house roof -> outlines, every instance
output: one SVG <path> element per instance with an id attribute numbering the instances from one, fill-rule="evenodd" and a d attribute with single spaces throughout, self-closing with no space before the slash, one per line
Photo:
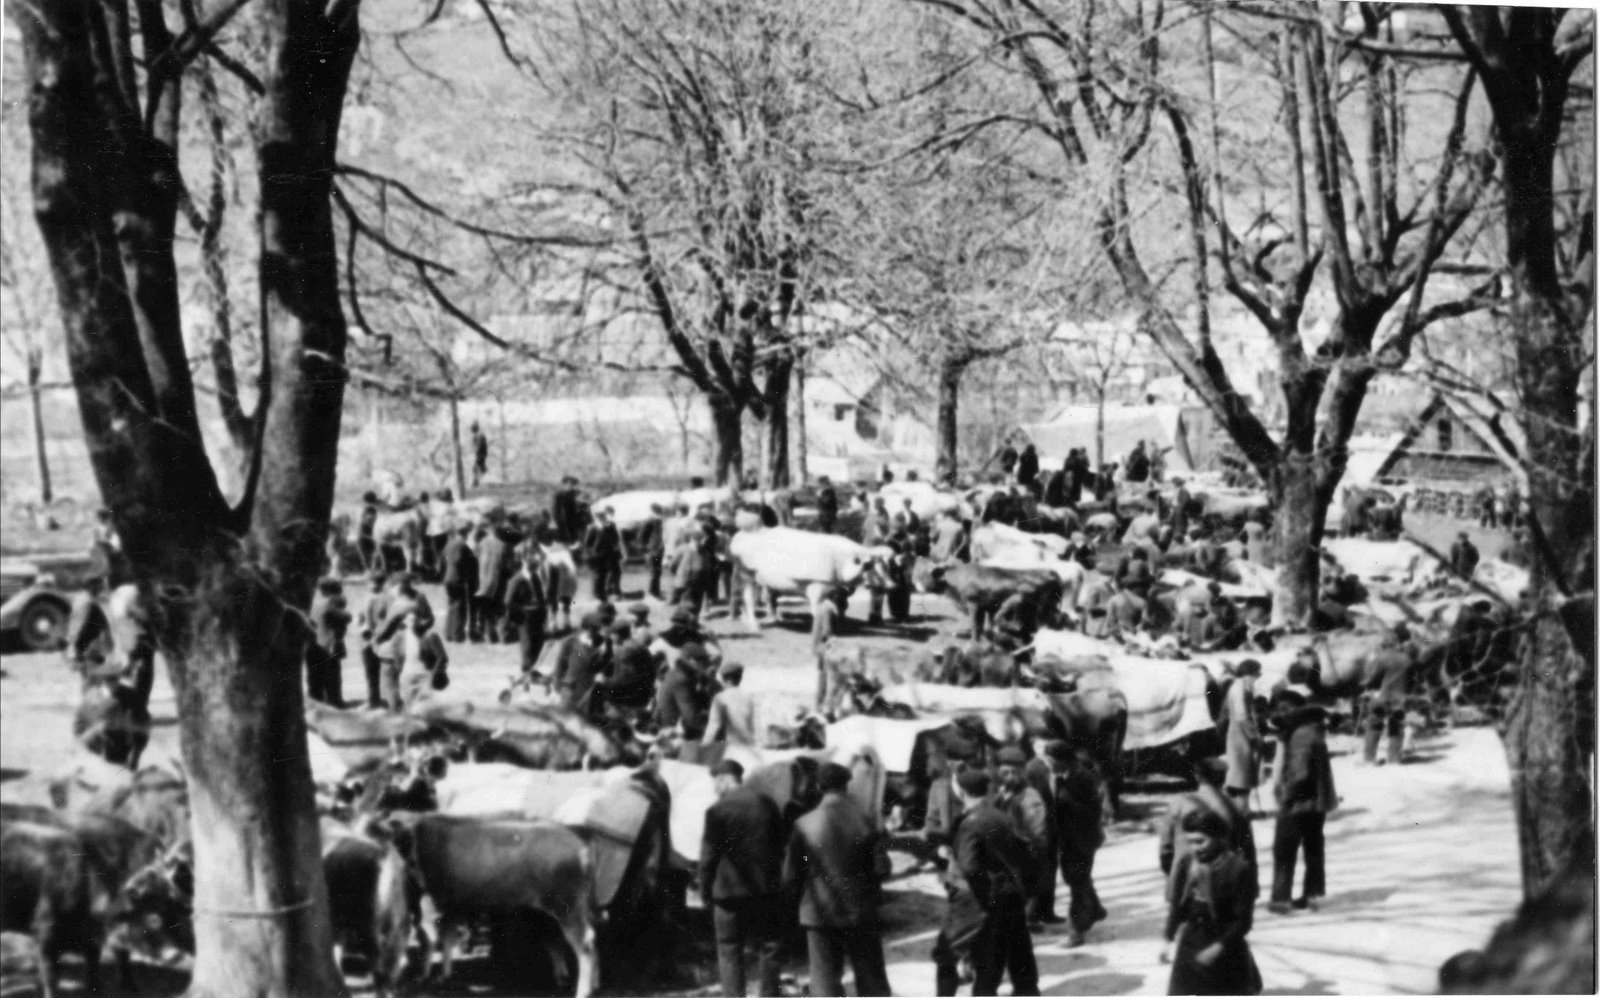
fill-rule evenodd
<path id="1" fill-rule="evenodd" d="M 1520 456 L 1527 449 L 1521 426 L 1513 419 L 1501 418 L 1508 410 L 1499 400 L 1436 391 L 1384 458 L 1373 477 L 1381 477 L 1405 454 L 1409 452 L 1420 434 L 1442 409 L 1447 409 L 1463 426 L 1483 443 L 1501 464 L 1507 468 L 1522 483 L 1526 483 L 1526 472 Z"/>

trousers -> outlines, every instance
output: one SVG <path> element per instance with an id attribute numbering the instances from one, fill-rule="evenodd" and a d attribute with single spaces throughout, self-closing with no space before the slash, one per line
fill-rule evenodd
<path id="1" fill-rule="evenodd" d="M 780 995 L 781 941 L 784 923 L 779 899 L 758 898 L 729 902 L 716 902 L 713 906 L 713 923 L 722 992 L 728 998 L 742 998 L 746 995 L 745 950 L 747 945 L 755 950 L 758 961 L 758 995 L 764 998 Z"/>
<path id="2" fill-rule="evenodd" d="M 1316 811 L 1289 812 L 1280 810 L 1276 822 L 1273 849 L 1274 870 L 1271 897 L 1272 902 L 1287 902 L 1291 898 L 1298 855 L 1303 850 L 1305 858 L 1304 897 L 1319 898 L 1326 895 L 1324 826 L 1326 814 Z"/>
<path id="3" fill-rule="evenodd" d="M 307 647 L 306 663 L 307 693 L 308 698 L 338 708 L 343 706 L 342 693 L 342 669 L 343 655 L 334 655 L 313 641 Z"/>
<path id="4" fill-rule="evenodd" d="M 1389 708 L 1378 706 L 1369 709 L 1364 727 L 1363 740 L 1363 759 L 1369 763 L 1376 762 L 1379 741 L 1387 734 L 1386 757 L 1388 763 L 1398 765 L 1402 762 L 1404 726 L 1404 711 L 1397 708 Z"/>
<path id="5" fill-rule="evenodd" d="M 447 606 L 443 637 L 447 642 L 460 643 L 467 640 L 471 616 L 470 597 L 465 586 L 445 586 Z"/>
<path id="6" fill-rule="evenodd" d="M 1062 877 L 1071 892 L 1068 914 L 1069 923 L 1076 932 L 1083 933 L 1088 931 L 1094 923 L 1105 918 L 1107 913 L 1100 900 L 1093 882 L 1093 867 L 1095 859 L 1095 849 L 1063 849 L 1060 853 L 1060 866 Z"/>
<path id="7" fill-rule="evenodd" d="M 1021 897 L 998 898 L 992 907 L 983 911 L 975 933 L 970 935 L 970 955 L 974 972 L 972 996 L 994 996 L 1003 977 L 1010 975 L 1012 995 L 1039 995 L 1039 977 L 1030 934 L 1026 922 L 1025 903 Z M 941 996 L 954 996 L 959 985 L 958 960 L 964 945 L 961 918 L 956 925 L 949 917 L 935 944 L 936 993 Z M 958 901 L 952 901 L 952 910 L 957 906 Z"/>
<path id="8" fill-rule="evenodd" d="M 806 930 L 811 978 L 809 992 L 814 995 L 841 996 L 845 994 L 843 983 L 843 965 L 847 956 L 855 976 L 855 993 L 862 998 L 891 995 L 880 931 L 863 927 L 831 928 L 808 928 Z"/>
<path id="9" fill-rule="evenodd" d="M 610 558 L 603 560 L 597 560 L 593 565 L 593 595 L 596 600 L 604 601 L 611 595 L 620 593 L 622 565 L 620 558 Z"/>

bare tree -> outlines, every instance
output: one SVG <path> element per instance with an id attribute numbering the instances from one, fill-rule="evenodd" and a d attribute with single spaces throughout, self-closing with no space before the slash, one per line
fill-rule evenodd
<path id="1" fill-rule="evenodd" d="M 200 52 L 221 52 L 218 32 L 241 5 L 227 4 L 202 12 L 183 4 L 185 22 L 174 30 L 159 3 L 79 0 L 17 8 L 30 88 L 34 206 L 60 305 L 67 351 L 96 477 L 137 579 L 157 615 L 153 635 L 174 680 L 193 818 L 196 960 L 189 995 L 337 995 L 345 987 L 331 957 L 329 917 L 306 744 L 300 674 L 307 629 L 302 616 L 320 570 L 333 489 L 344 385 L 345 321 L 340 311 L 330 186 L 343 97 L 359 38 L 356 3 L 269 0 L 252 12 L 263 54 L 259 74 L 241 61 L 229 60 L 258 84 L 259 260 L 266 385 L 243 498 L 225 502 L 202 443 L 180 316 L 174 234 L 183 184 L 177 163 L 184 67 Z"/>

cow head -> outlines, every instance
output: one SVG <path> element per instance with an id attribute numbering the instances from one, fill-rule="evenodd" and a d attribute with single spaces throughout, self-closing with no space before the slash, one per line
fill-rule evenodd
<path id="1" fill-rule="evenodd" d="M 119 926 L 135 949 L 145 954 L 158 956 L 165 951 L 173 948 L 191 955 L 195 950 L 192 920 L 192 905 L 194 889 L 192 843 L 187 840 L 170 847 L 130 876 L 122 889 L 115 915 Z"/>
<path id="2" fill-rule="evenodd" d="M 946 587 L 945 576 L 946 568 L 926 558 L 919 558 L 913 567 L 911 577 L 913 585 L 918 592 L 934 594 L 941 593 Z"/>

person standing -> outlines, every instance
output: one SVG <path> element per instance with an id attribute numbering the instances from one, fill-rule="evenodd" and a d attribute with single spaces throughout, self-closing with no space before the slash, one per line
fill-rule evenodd
<path id="1" fill-rule="evenodd" d="M 735 662 L 728 662 L 721 667 L 718 674 L 723 687 L 711 700 L 708 719 L 701 745 L 709 747 L 723 740 L 731 745 L 752 749 L 761 748 L 756 738 L 755 701 L 751 692 L 742 688 L 744 666 Z"/>
<path id="2" fill-rule="evenodd" d="M 1150 462 L 1145 440 L 1139 440 L 1126 459 L 1126 466 L 1124 477 L 1127 482 L 1135 484 L 1142 484 L 1148 481 L 1150 470 Z"/>
<path id="3" fill-rule="evenodd" d="M 510 550 L 496 527 L 489 526 L 480 540 L 475 553 L 478 566 L 478 585 L 474 598 L 476 631 L 472 636 L 473 642 L 484 641 L 497 644 L 502 640 L 501 625 L 504 614 L 504 596 L 507 577 L 510 573 Z"/>
<path id="4" fill-rule="evenodd" d="M 312 641 L 306 645 L 307 698 L 342 709 L 342 663 L 346 656 L 345 635 L 353 617 L 347 612 L 342 586 L 336 579 L 320 579 L 309 613 L 313 629 Z"/>
<path id="5" fill-rule="evenodd" d="M 1025 911 L 1030 926 L 1042 922 L 1043 913 L 1038 910 L 1037 902 L 1042 882 L 1051 887 L 1053 905 L 1053 887 L 1055 876 L 1055 857 L 1050 849 L 1055 846 L 1046 798 L 1022 775 L 1027 759 L 1019 748 L 1008 745 L 999 752 L 997 760 L 997 778 L 1000 786 L 995 799 L 996 806 L 1011 818 L 1028 849 L 1031 862 L 1026 894 Z"/>
<path id="6" fill-rule="evenodd" d="M 1008 481 L 1012 479 L 1020 460 L 1020 455 L 1012 442 L 1009 438 L 1004 444 L 997 456 L 1002 474 Z"/>
<path id="7" fill-rule="evenodd" d="M 369 595 L 361 617 L 361 634 L 364 640 L 362 658 L 367 687 L 367 707 L 378 708 L 384 705 L 382 693 L 382 664 L 376 635 L 385 628 L 392 597 L 387 588 L 387 575 L 381 566 L 373 569 L 369 578 Z"/>
<path id="8" fill-rule="evenodd" d="M 478 589 L 478 559 L 469 542 L 472 527 L 464 522 L 456 530 L 446 544 L 442 553 L 443 575 L 442 580 L 447 602 L 447 608 L 444 635 L 445 640 L 458 643 L 466 641 L 472 630 L 472 601 Z"/>
<path id="9" fill-rule="evenodd" d="M 1326 893 L 1324 825 L 1327 816 L 1338 804 L 1326 739 L 1326 711 L 1321 707 L 1307 703 L 1306 698 L 1290 690 L 1279 695 L 1281 709 L 1278 718 L 1280 764 L 1274 770 L 1273 789 L 1278 805 L 1273 847 L 1274 870 L 1269 910 L 1281 914 L 1293 908 L 1315 908 Z M 1296 862 L 1301 850 L 1306 861 L 1302 895 L 1291 902 Z"/>
<path id="10" fill-rule="evenodd" d="M 525 677 L 531 676 L 545 643 L 549 604 L 547 594 L 542 549 L 536 544 L 525 545 L 520 571 L 508 583 L 505 598 L 505 626 L 508 633 L 514 634 L 518 643 L 521 671 Z"/>
<path id="11" fill-rule="evenodd" d="M 1245 938 L 1252 927 L 1254 906 L 1258 892 L 1255 877 L 1242 855 L 1227 846 L 1228 830 L 1224 819 L 1209 810 L 1201 809 L 1186 814 L 1181 825 L 1190 849 L 1173 868 L 1169 910 L 1164 933 L 1169 944 L 1163 956 L 1173 964 L 1167 992 L 1172 995 L 1254 995 L 1262 993 L 1261 978 Z"/>
<path id="12" fill-rule="evenodd" d="M 1017 482 L 1024 487 L 1033 488 L 1039 472 L 1039 458 L 1035 446 L 1029 442 L 1017 458 Z"/>
<path id="13" fill-rule="evenodd" d="M 1405 678 L 1412 670 L 1416 653 L 1407 626 L 1401 622 L 1384 640 L 1382 644 L 1369 658 L 1368 668 L 1375 687 L 1365 691 L 1366 715 L 1363 724 L 1363 763 L 1379 764 L 1377 754 L 1380 741 L 1387 737 L 1385 762 L 1399 766 L 1403 760 L 1405 703 Z M 1488 618 L 1488 601 L 1477 601 L 1466 605 L 1458 615 L 1445 656 L 1456 656 L 1456 667 L 1476 665 L 1492 637 L 1494 626 Z"/>
<path id="14" fill-rule="evenodd" d="M 1193 500 L 1184 478 L 1174 476 L 1175 494 L 1172 504 L 1170 524 L 1175 541 L 1188 537 L 1188 522 L 1190 510 Z"/>
<path id="15" fill-rule="evenodd" d="M 587 710 L 595 679 L 604 671 L 607 643 L 603 633 L 604 621 L 599 613 L 591 612 L 581 618 L 578 632 L 566 638 L 562 645 L 554 667 L 554 678 L 558 692 L 565 707 L 582 712 Z"/>
<path id="16" fill-rule="evenodd" d="M 561 487 L 552 497 L 551 514 L 557 541 L 569 545 L 576 543 L 582 537 L 583 519 L 578 487 L 578 480 L 572 476 L 564 476 L 561 481 Z"/>
<path id="17" fill-rule="evenodd" d="M 448 652 L 437 632 L 433 631 L 431 615 L 413 611 L 406 614 L 399 632 L 394 639 L 394 659 L 397 665 L 395 679 L 390 692 L 390 709 L 397 712 L 409 709 L 427 690 L 443 690 L 448 684 Z"/>
<path id="18" fill-rule="evenodd" d="M 599 508 L 596 520 L 588 529 L 583 546 L 593 574 L 593 595 L 597 602 L 603 602 L 613 595 L 620 596 L 620 584 L 623 559 L 623 551 L 620 531 L 613 520 L 613 509 L 608 506 Z"/>
<path id="19" fill-rule="evenodd" d="M 834 532 L 839 512 L 839 497 L 828 476 L 820 476 L 817 497 L 817 528 L 821 533 L 830 534 Z"/>
<path id="20" fill-rule="evenodd" d="M 793 917 L 785 908 L 782 877 L 786 843 L 784 819 L 775 801 L 742 783 L 743 769 L 736 761 L 724 760 L 713 771 L 718 799 L 705 813 L 699 868 L 701 895 L 712 914 L 721 988 L 725 998 L 742 998 L 746 995 L 745 946 L 754 947 L 758 960 L 757 995 L 779 996 L 781 936 Z"/>
<path id="21" fill-rule="evenodd" d="M 824 597 L 816 601 L 811 634 L 811 647 L 817 667 L 817 685 L 814 709 L 818 714 L 823 713 L 832 699 L 837 699 L 837 694 L 830 698 L 829 673 L 826 660 L 828 651 L 837 630 L 839 611 L 838 604 L 841 593 L 836 589 L 826 593 Z"/>
<path id="22" fill-rule="evenodd" d="M 394 576 L 388 586 L 388 598 L 383 607 L 383 617 L 372 633 L 371 644 L 378 661 L 378 687 L 380 703 L 396 710 L 401 699 L 399 679 L 403 663 L 400 656 L 403 644 L 395 639 L 404 633 L 409 621 L 413 618 L 431 628 L 434 621 L 433 613 L 426 597 L 417 590 L 415 577 L 409 572 L 401 571 Z"/>
<path id="23" fill-rule="evenodd" d="M 655 692 L 656 680 L 654 659 L 648 648 L 649 632 L 639 633 L 626 622 L 618 621 L 611 626 L 612 653 L 610 670 L 595 680 L 591 715 L 602 719 L 618 713 L 633 724 L 649 704 Z"/>
<path id="24" fill-rule="evenodd" d="M 816 808 L 799 818 L 789 841 L 782 878 L 787 889 L 800 897 L 799 922 L 806 932 L 811 974 L 809 992 L 815 995 L 845 995 L 841 974 L 847 956 L 855 977 L 856 996 L 890 996 L 880 928 L 881 877 L 889 871 L 882 836 L 863 809 L 846 792 L 851 779 L 850 769 L 830 761 L 820 768 L 817 781 L 823 798 Z"/>
<path id="25" fill-rule="evenodd" d="M 1222 759 L 1208 758 L 1197 761 L 1194 765 L 1196 791 L 1179 799 L 1168 818 L 1160 828 L 1158 858 L 1161 872 L 1168 877 L 1179 859 L 1188 852 L 1188 841 L 1182 830 L 1182 818 L 1191 811 L 1205 809 L 1217 814 L 1223 818 L 1228 827 L 1227 846 L 1244 856 L 1253 871 L 1257 869 L 1257 854 L 1250 817 L 1223 791 L 1227 768 Z M 1169 891 L 1168 902 L 1174 900 Z"/>
<path id="26" fill-rule="evenodd" d="M 1450 551 L 1451 568 L 1461 579 L 1471 579 L 1480 560 L 1479 550 L 1471 541 L 1466 531 L 1460 531 L 1457 538 Z"/>
<path id="27" fill-rule="evenodd" d="M 700 762 L 700 746 L 708 721 L 709 698 L 706 694 L 706 673 L 712 663 L 704 644 L 692 642 L 683 646 L 675 662 L 670 665 L 657 686 L 655 720 L 659 730 L 678 728 L 682 735 L 681 762 Z"/>
<path id="28" fill-rule="evenodd" d="M 472 472 L 473 476 L 473 486 L 477 487 L 488 473 L 489 442 L 475 420 L 471 425 L 470 435 L 473 458 Z"/>
<path id="29" fill-rule="evenodd" d="M 1097 852 L 1104 842 L 1100 783 L 1093 771 L 1085 765 L 1075 749 L 1065 741 L 1051 742 L 1047 750 L 1052 779 L 1052 801 L 1058 833 L 1058 855 L 1062 878 L 1071 893 L 1068 916 L 1071 932 L 1068 945 L 1079 946 L 1095 923 L 1108 917 L 1093 882 L 1093 869 Z"/>
<path id="30" fill-rule="evenodd" d="M 1228 768 L 1225 784 L 1226 793 L 1248 814 L 1248 794 L 1257 786 L 1261 744 L 1262 740 L 1255 707 L 1254 688 L 1263 668 L 1255 659 L 1246 659 L 1237 666 L 1234 678 L 1227 692 L 1224 708 L 1226 720 L 1225 752 Z"/>
<path id="31" fill-rule="evenodd" d="M 936 970 L 936 993 L 941 996 L 954 996 L 959 982 L 958 960 L 969 952 L 974 972 L 973 996 L 995 996 L 1002 976 L 1010 975 L 1013 995 L 1038 995 L 1038 973 L 1024 907 L 1031 882 L 1028 847 L 1016 832 L 1013 821 L 990 800 L 989 774 L 970 768 L 959 775 L 954 789 L 961 809 L 954 831 L 954 856 L 946 875 L 950 902 L 933 953 Z"/>
<path id="32" fill-rule="evenodd" d="M 64 654 L 70 667 L 85 677 L 92 671 L 102 666 L 112 650 L 112 643 L 109 621 L 102 602 L 106 587 L 106 575 L 98 572 L 85 578 L 84 588 L 72 596 L 65 636 Z"/>
<path id="33" fill-rule="evenodd" d="M 651 504 L 651 517 L 646 522 L 641 545 L 647 553 L 650 571 L 647 593 L 650 597 L 660 600 L 663 596 L 661 585 L 664 564 L 668 548 L 667 531 L 668 523 L 661 505 Z"/>

